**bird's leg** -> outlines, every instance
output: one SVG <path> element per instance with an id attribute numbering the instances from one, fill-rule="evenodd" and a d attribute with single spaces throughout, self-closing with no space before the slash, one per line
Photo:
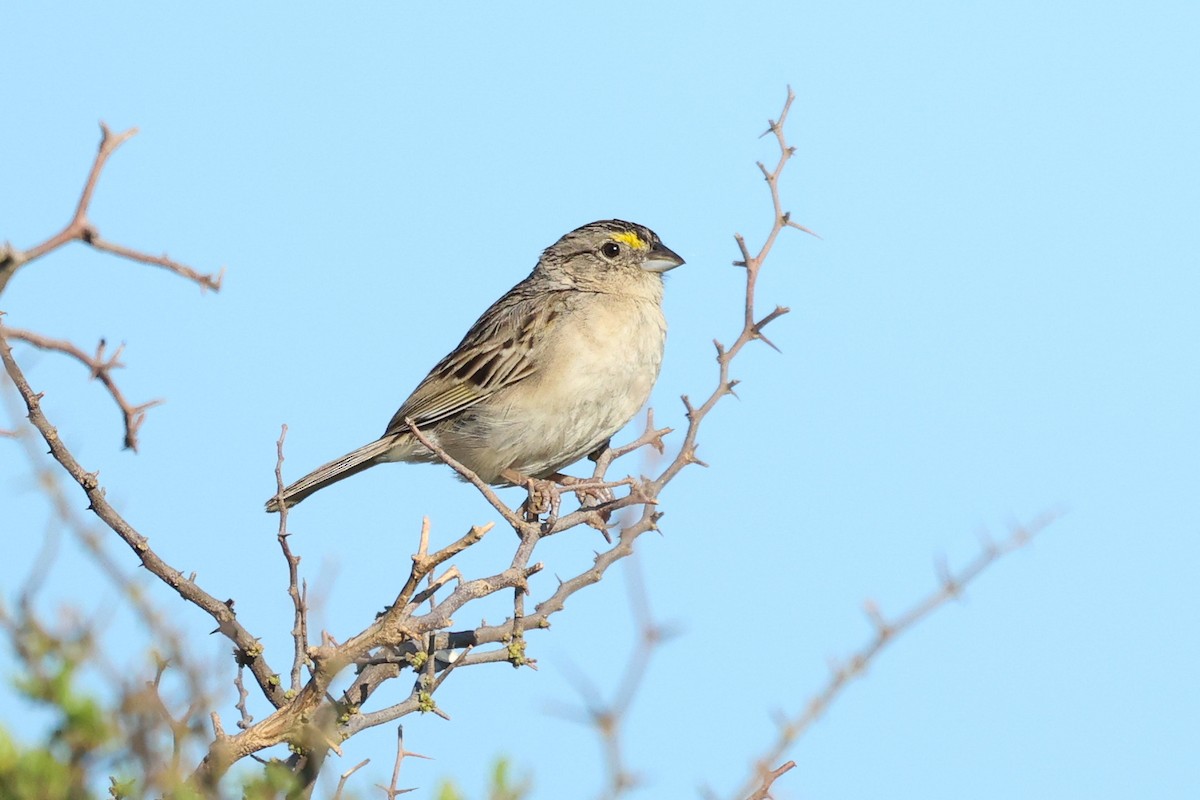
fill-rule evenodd
<path id="1" fill-rule="evenodd" d="M 542 514 L 548 514 L 552 520 L 557 518 L 561 500 L 561 494 L 558 488 L 552 480 L 544 480 L 528 477 L 509 468 L 501 472 L 501 476 L 510 483 L 526 488 L 528 495 L 521 508 L 526 521 L 536 522 Z"/>
<path id="2" fill-rule="evenodd" d="M 610 486 L 597 486 L 595 480 L 580 478 L 555 472 L 546 479 L 532 478 L 511 469 L 501 471 L 501 477 L 511 484 L 525 487 L 528 494 L 521 507 L 524 518 L 529 522 L 538 522 L 543 514 L 547 515 L 542 527 L 549 529 L 557 519 L 561 503 L 562 490 L 578 486 L 574 491 L 583 509 L 595 509 L 594 516 L 587 521 L 588 525 L 600 531 L 609 542 L 611 539 L 606 529 L 611 517 L 611 510 L 596 507 L 615 500 L 615 495 Z"/>
<path id="3" fill-rule="evenodd" d="M 611 543 L 612 539 L 607 529 L 611 518 L 611 510 L 597 507 L 616 499 L 611 487 L 585 486 L 574 491 L 582 509 L 596 509 L 586 522 L 587 525 L 601 532 L 607 542 Z M 582 479 L 560 473 L 555 473 L 548 478 L 565 488 L 591 482 L 587 479 Z"/>

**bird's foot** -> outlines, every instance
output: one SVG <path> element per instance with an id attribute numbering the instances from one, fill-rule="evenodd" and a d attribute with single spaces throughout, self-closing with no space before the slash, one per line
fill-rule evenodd
<path id="1" fill-rule="evenodd" d="M 582 510 L 592 510 L 586 521 L 587 525 L 601 532 L 607 542 L 612 542 L 608 529 L 611 525 L 612 509 L 605 507 L 617 499 L 613 490 L 617 487 L 632 485 L 632 480 L 628 478 L 615 482 L 611 482 L 596 478 L 582 478 L 556 473 L 549 478 L 562 487 L 574 492 Z"/>
<path id="2" fill-rule="evenodd" d="M 615 499 L 612 485 L 590 479 L 579 478 L 563 474 L 557 473 L 549 478 L 564 488 L 573 490 L 582 508 L 591 508 L 611 502 Z"/>
<path id="3" fill-rule="evenodd" d="M 561 502 L 561 491 L 554 481 L 533 478 L 523 475 L 512 470 L 506 470 L 501 476 L 514 485 L 523 486 L 527 491 L 527 496 L 521 507 L 522 517 L 528 522 L 537 522 L 543 514 L 548 514 L 551 521 L 557 518 Z"/>

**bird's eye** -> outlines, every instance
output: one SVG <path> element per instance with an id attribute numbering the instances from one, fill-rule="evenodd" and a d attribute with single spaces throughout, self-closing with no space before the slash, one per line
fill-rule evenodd
<path id="1" fill-rule="evenodd" d="M 613 242 L 607 242 L 601 246 L 601 253 L 607 258 L 611 259 L 616 257 L 620 251 L 619 245 Z"/>

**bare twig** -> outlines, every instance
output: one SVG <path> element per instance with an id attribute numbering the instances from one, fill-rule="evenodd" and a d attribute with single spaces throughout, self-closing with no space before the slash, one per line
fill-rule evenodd
<path id="1" fill-rule="evenodd" d="M 770 800 L 772 797 L 770 791 L 775 781 L 796 766 L 794 761 L 788 761 L 777 768 L 769 771 L 763 776 L 761 786 L 745 799 L 748 800 Z"/>
<path id="2" fill-rule="evenodd" d="M 642 434 L 635 440 L 625 445 L 615 448 L 606 448 L 595 457 L 596 465 L 593 477 L 601 478 L 605 473 L 612 462 L 645 446 L 651 446 L 657 453 L 661 454 L 665 452 L 665 444 L 663 438 L 673 432 L 671 427 L 654 428 L 654 413 L 653 408 L 647 408 L 646 424 Z"/>
<path id="3" fill-rule="evenodd" d="M 335 793 L 332 800 L 340 800 L 347 780 L 357 771 L 369 763 L 370 759 L 364 759 L 350 769 L 341 773 Z"/>
<path id="4" fill-rule="evenodd" d="M 58 352 L 71 356 L 89 369 L 91 379 L 99 380 L 113 398 L 122 414 L 124 429 L 124 447 L 137 452 L 137 435 L 148 409 L 162 404 L 163 400 L 154 400 L 134 406 L 128 402 L 114 380 L 112 370 L 126 366 L 119 360 L 125 345 L 118 346 L 111 354 L 106 354 L 106 341 L 101 338 L 94 353 L 90 354 L 69 341 L 45 336 L 32 331 L 8 327 L 6 333 L 9 339 L 21 341 L 43 350 Z"/>
<path id="5" fill-rule="evenodd" d="M 200 588 L 196 582 L 165 562 L 149 545 L 148 539 L 129 524 L 108 501 L 95 473 L 87 472 L 73 456 L 41 409 L 41 395 L 34 392 L 13 356 L 7 338 L 7 329 L 0 317 L 0 356 L 6 371 L 24 402 L 30 420 L 50 449 L 50 453 L 83 490 L 90 501 L 90 510 L 125 542 L 148 570 L 187 600 L 209 614 L 218 623 L 218 630 L 236 644 L 239 660 L 249 666 L 265 696 L 277 706 L 283 703 L 283 691 L 274 681 L 274 674 L 263 658 L 261 645 L 237 620 L 230 603 L 222 602 Z"/>
<path id="6" fill-rule="evenodd" d="M 494 527 L 494 522 L 479 526 L 473 526 L 459 539 L 430 556 L 428 550 L 429 520 L 424 517 L 421 531 L 420 546 L 417 553 L 412 556 L 413 565 L 409 578 L 394 602 L 394 606 L 402 607 L 419 602 L 412 598 L 421 580 L 430 575 L 439 566 L 479 541 Z"/>
<path id="7" fill-rule="evenodd" d="M 424 446 L 478 490 L 484 497 L 505 519 L 518 533 L 531 525 L 526 522 L 500 499 L 488 484 L 481 479 L 470 469 L 456 460 L 435 441 L 420 430 L 412 419 L 406 417 L 404 421 L 412 435 Z"/>
<path id="8" fill-rule="evenodd" d="M 0 248 L 0 294 L 19 268 L 73 241 L 80 241 L 92 247 L 132 261 L 159 266 L 200 285 L 202 289 L 220 290 L 223 272 L 215 275 L 201 273 L 166 256 L 155 256 L 102 239 L 87 214 L 101 173 L 109 157 L 124 143 L 137 133 L 136 127 L 115 134 L 101 121 L 102 138 L 72 218 L 61 231 L 25 251 L 17 250 L 7 243 Z"/>
<path id="9" fill-rule="evenodd" d="M 195 720 L 214 695 L 206 683 L 213 673 L 211 667 L 199 663 L 186 647 L 187 638 L 166 616 L 146 591 L 145 583 L 123 567 L 110 551 L 97 521 L 90 522 L 77 511 L 62 482 L 63 472 L 38 446 L 31 426 L 20 441 L 43 494 L 52 507 L 54 517 L 84 549 L 93 564 L 110 582 L 135 613 L 154 643 L 152 654 L 159 667 L 151 687 L 147 688 L 136 671 L 130 672 L 128 664 L 117 667 L 108 664 L 98 648 L 87 660 L 88 666 L 104 673 L 120 699 L 118 717 L 132 723 L 129 739 L 130 751 L 143 766 L 146 786 L 172 790 L 179 780 L 184 741 L 196 735 L 185 721 Z M 163 700 L 157 694 L 164 668 L 168 663 L 186 686 L 186 696 L 193 699 L 188 710 L 177 716 L 159 713 Z M 37 582 L 49 566 L 43 555 L 36 560 L 34 570 L 21 591 L 19 604 L 26 628 L 34 611 L 31 601 Z M 151 718 L 170 720 L 171 758 L 164 758 Z M 61 527 L 49 526 L 41 544 L 44 553 L 59 541 Z M 19 403 L 17 392 L 4 392 L 4 400 Z M 147 708 L 155 713 L 146 715 Z"/>
<path id="10" fill-rule="evenodd" d="M 735 265 L 744 268 L 746 273 L 743 327 L 733 345 L 727 348 L 715 341 L 719 368 L 718 385 L 702 404 L 696 408 L 684 395 L 683 402 L 687 413 L 688 425 L 679 453 L 652 484 L 652 494 L 656 494 L 685 467 L 691 464 L 704 464 L 696 456 L 697 440 L 700 424 L 722 398 L 732 394 L 736 382 L 730 379 L 730 364 L 748 342 L 760 340 L 775 348 L 761 332 L 764 327 L 789 311 L 786 307 L 779 306 L 759 319 L 755 307 L 755 295 L 758 276 L 763 263 L 771 251 L 778 236 L 784 228 L 790 227 L 811 233 L 807 228 L 791 220 L 790 213 L 783 210 L 779 189 L 779 178 L 795 150 L 786 141 L 784 126 L 795 95 L 789 85 L 785 103 L 778 119 L 770 122 L 768 133 L 773 133 L 779 148 L 779 156 L 774 168 L 769 170 L 762 163 L 758 165 L 769 187 L 774 216 L 773 225 L 757 254 L 752 254 L 741 234 L 734 234 L 742 258 Z"/>
<path id="11" fill-rule="evenodd" d="M 307 660 L 308 637 L 306 596 L 308 587 L 299 579 L 299 569 L 300 557 L 293 554 L 289 541 L 290 534 L 287 529 L 288 511 L 286 504 L 279 502 L 279 520 L 277 538 L 288 567 L 289 580 L 288 593 L 294 607 L 294 623 L 291 633 L 293 640 L 293 661 L 290 673 L 290 688 L 293 693 L 300 689 L 302 669 Z M 281 433 L 277 443 L 277 461 L 275 471 L 277 487 L 277 496 L 281 497 L 284 486 L 282 471 L 284 459 L 284 445 L 287 433 L 287 424 L 281 426 Z"/>
<path id="12" fill-rule="evenodd" d="M 412 757 L 424 759 L 430 759 L 427 756 L 405 750 L 404 741 L 403 726 L 399 725 L 397 732 L 397 752 L 391 781 L 387 787 L 380 786 L 385 792 L 388 800 L 392 800 L 399 795 L 415 791 L 416 788 L 398 789 L 397 785 L 403 760 L 407 757 Z"/>
<path id="13" fill-rule="evenodd" d="M 102 239 L 88 215 L 99 178 L 110 156 L 126 141 L 136 134 L 136 128 L 115 134 L 101 122 L 102 136 L 99 147 L 71 219 L 60 231 L 42 242 L 24 251 L 16 249 L 7 243 L 0 247 L 0 294 L 20 268 L 73 241 L 78 241 L 129 260 L 159 266 L 198 284 L 203 289 L 220 290 L 222 275 L 203 274 L 166 256 L 156 256 Z M 157 400 L 137 405 L 128 403 L 112 379 L 111 371 L 119 366 L 120 347 L 109 357 L 105 356 L 105 344 L 102 339 L 94 355 L 90 355 L 70 342 L 47 337 L 28 331 L 9 329 L 10 338 L 19 339 L 39 348 L 65 353 L 89 367 L 92 377 L 101 381 L 117 403 L 124 419 L 124 447 L 137 451 L 137 432 L 144 420 L 146 410 L 162 402 Z"/>
<path id="14" fill-rule="evenodd" d="M 646 593 L 644 579 L 635 558 L 626 561 L 630 604 L 638 629 L 638 641 L 626 664 L 612 701 L 607 703 L 603 702 L 598 691 L 581 675 L 570 676 L 585 705 L 582 713 L 569 712 L 563 715 L 594 728 L 601 741 L 606 767 L 607 785 L 601 797 L 605 800 L 616 800 L 638 786 L 639 780 L 626 764 L 622 737 L 623 727 L 638 691 L 644 682 L 652 656 L 670 634 L 666 628 L 654 621 Z"/>
<path id="15" fill-rule="evenodd" d="M 239 666 L 236 675 L 234 682 L 238 695 L 238 700 L 234 707 L 239 711 L 240 716 L 237 724 L 240 730 L 244 730 L 250 727 L 254 720 L 253 716 L 249 713 L 247 705 L 248 693 L 243 679 L 244 667 Z"/>
<path id="16" fill-rule="evenodd" d="M 893 619 L 887 619 L 873 603 L 867 603 L 866 612 L 874 631 L 871 639 L 844 662 L 834 667 L 825 686 L 816 692 L 797 716 L 782 721 L 776 743 L 758 760 L 753 774 L 735 797 L 762 797 L 754 788 L 774 780 L 770 765 L 776 763 L 784 754 L 828 709 L 831 704 L 852 681 L 863 676 L 882 650 L 927 617 L 953 600 L 959 598 L 966 587 L 999 559 L 1023 547 L 1054 521 L 1056 515 L 1046 514 L 1028 525 L 1014 529 L 1007 539 L 999 543 L 986 543 L 980 553 L 956 574 L 944 569 L 939 570 L 939 585 L 935 590 Z"/>

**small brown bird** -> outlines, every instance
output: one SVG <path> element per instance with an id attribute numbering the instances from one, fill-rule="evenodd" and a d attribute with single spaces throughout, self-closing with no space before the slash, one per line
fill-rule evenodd
<path id="1" fill-rule="evenodd" d="M 667 326 L 662 311 L 663 273 L 685 263 L 647 227 L 619 220 L 604 220 L 579 227 L 545 250 L 532 272 L 483 313 L 456 348 L 433 368 L 391 419 L 382 437 L 322 466 L 284 489 L 281 501 L 289 508 L 321 488 L 383 462 L 436 462 L 440 459 L 412 435 L 405 419 L 411 419 L 422 433 L 489 484 L 510 485 L 531 478 L 543 479 L 599 448 L 645 404 L 660 371 Z M 267 512 L 279 511 L 279 497 L 266 502 Z"/>

